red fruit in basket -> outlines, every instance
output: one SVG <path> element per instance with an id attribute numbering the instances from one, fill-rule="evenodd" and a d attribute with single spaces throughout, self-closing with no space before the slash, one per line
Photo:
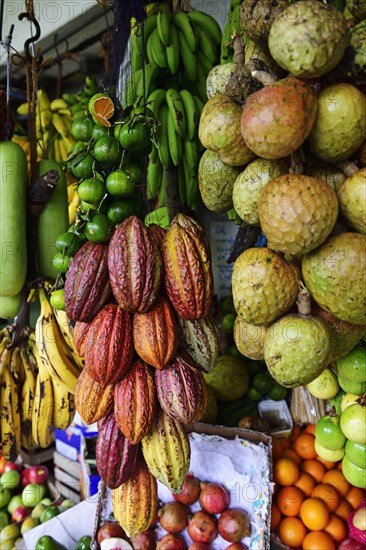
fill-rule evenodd
<path id="1" fill-rule="evenodd" d="M 100 544 L 105 539 L 117 537 L 125 538 L 126 536 L 124 531 L 120 525 L 114 521 L 107 521 L 98 529 L 97 536 L 97 542 Z"/>
<path id="2" fill-rule="evenodd" d="M 206 544 L 201 542 L 196 542 L 189 546 L 188 550 L 206 550 L 210 548 L 209 545 Z"/>
<path id="3" fill-rule="evenodd" d="M 158 541 L 156 546 L 156 550 L 186 550 L 186 545 L 183 539 L 178 535 L 173 534 L 169 533 L 170 534 L 165 535 Z"/>
<path id="4" fill-rule="evenodd" d="M 200 482 L 201 490 L 199 500 L 200 504 L 203 509 L 209 513 L 214 514 L 219 514 L 226 510 L 229 505 L 230 498 L 228 493 L 226 489 L 222 486 L 216 483 L 208 483 Z"/>
<path id="5" fill-rule="evenodd" d="M 220 536 L 229 542 L 236 543 L 241 541 L 245 537 L 250 535 L 250 523 L 249 518 L 246 512 L 240 509 L 233 509 L 226 509 L 220 516 L 218 522 L 218 531 Z"/>
<path id="6" fill-rule="evenodd" d="M 131 538 L 130 540 L 134 550 L 155 550 L 156 546 L 156 536 L 154 531 L 150 529 Z"/>
<path id="7" fill-rule="evenodd" d="M 232 543 L 234 544 L 229 545 L 226 550 L 248 550 L 248 548 L 245 544 L 241 543 Z"/>
<path id="8" fill-rule="evenodd" d="M 338 546 L 338 550 L 364 550 L 364 545 L 354 539 L 348 538 L 341 542 L 342 543 Z"/>
<path id="9" fill-rule="evenodd" d="M 187 530 L 189 535 L 193 542 L 199 542 L 210 543 L 216 538 L 217 534 L 217 522 L 215 517 L 204 511 L 198 511 L 188 518 L 188 525 Z"/>
<path id="10" fill-rule="evenodd" d="M 159 509 L 158 513 L 158 517 L 160 522 L 161 527 L 169 533 L 178 533 L 184 529 L 185 529 L 188 523 L 188 515 L 189 511 L 187 507 L 183 504 L 179 502 L 174 501 L 166 503 L 163 507 Z"/>
<path id="11" fill-rule="evenodd" d="M 181 493 L 177 494 L 173 494 L 173 498 L 177 501 L 189 506 L 196 502 L 199 497 L 201 489 L 200 485 L 200 481 L 192 475 L 188 474 L 183 484 Z"/>

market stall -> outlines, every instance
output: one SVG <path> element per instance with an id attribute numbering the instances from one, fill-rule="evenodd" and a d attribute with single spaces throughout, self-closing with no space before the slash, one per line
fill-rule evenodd
<path id="1" fill-rule="evenodd" d="M 6 0 L 1 10 L 2 86 L 0 93 L 3 134 L 0 141 L 0 433 L 0 547 L 5 550 L 118 550 L 287 549 L 322 550 L 363 548 L 366 541 L 366 142 L 365 1 L 269 0 L 92 2 L 49 31 L 42 7 L 28 0 L 12 16 L 29 27 L 23 50 L 12 47 L 19 25 L 8 27 Z"/>

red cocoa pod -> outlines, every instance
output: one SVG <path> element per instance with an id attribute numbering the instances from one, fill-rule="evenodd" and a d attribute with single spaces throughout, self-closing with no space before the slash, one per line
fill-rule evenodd
<path id="1" fill-rule="evenodd" d="M 135 313 L 133 317 L 133 337 L 135 349 L 139 356 L 148 364 L 158 369 L 162 369 L 166 365 L 176 352 L 178 344 L 178 328 L 173 309 L 169 302 L 164 296 L 160 296 L 150 310 L 145 313 Z"/>
<path id="2" fill-rule="evenodd" d="M 103 306 L 110 300 L 112 292 L 109 278 L 108 265 L 108 246 L 104 244 L 95 244 L 88 241 L 78 250 L 73 259 L 67 272 L 65 282 L 64 288 L 65 310 L 68 318 L 75 321 L 91 322 L 94 317 Z"/>
<path id="3" fill-rule="evenodd" d="M 85 352 L 85 342 L 88 330 L 89 330 L 90 324 L 85 322 L 77 321 L 75 324 L 73 331 L 73 341 L 75 348 L 78 353 L 80 357 L 83 357 Z"/>
<path id="4" fill-rule="evenodd" d="M 186 545 L 183 539 L 178 535 L 169 533 L 164 535 L 161 539 L 157 541 L 156 550 L 186 550 Z"/>
<path id="5" fill-rule="evenodd" d="M 145 225 L 135 216 L 130 216 L 121 223 L 114 233 L 109 244 L 108 261 L 108 266 L 113 293 L 117 301 L 123 310 L 131 313 L 148 311 L 154 303 L 159 293 L 162 277 L 162 259 L 155 241 Z"/>
<path id="6" fill-rule="evenodd" d="M 148 226 L 148 230 L 151 235 L 155 241 L 158 247 L 159 251 L 161 251 L 162 244 L 166 231 L 164 228 L 156 224 L 151 224 Z"/>
<path id="7" fill-rule="evenodd" d="M 131 443 L 135 445 L 149 432 L 153 422 L 155 414 L 157 401 L 153 376 L 148 366 L 139 358 L 133 365 L 125 377 L 118 383 L 114 386 L 114 413 L 117 424 L 120 430 Z"/>
<path id="8" fill-rule="evenodd" d="M 85 367 L 78 378 L 76 385 L 74 397 L 76 409 L 86 424 L 91 424 L 99 420 L 109 413 L 113 406 L 113 386 L 111 385 L 102 388 L 90 375 Z"/>
<path id="9" fill-rule="evenodd" d="M 115 489 L 130 478 L 133 473 L 138 455 L 139 449 L 138 445 L 132 445 L 130 441 L 125 437 L 119 429 L 115 420 L 113 412 L 110 413 L 98 422 L 98 434 L 96 444 L 96 465 L 99 474 L 109 488 Z"/>
<path id="10" fill-rule="evenodd" d="M 113 304 L 107 304 L 97 315 L 91 324 L 85 342 L 85 367 L 88 371 L 89 375 L 103 387 L 119 382 L 127 373 L 130 367 L 134 352 L 132 334 L 132 317 L 120 307 Z"/>
<path id="11" fill-rule="evenodd" d="M 155 371 L 155 381 L 159 402 L 163 410 L 170 416 L 183 423 L 188 423 L 198 421 L 202 416 L 206 408 L 208 395 L 205 381 L 201 372 L 195 368 L 192 360 L 186 353 L 182 352 L 176 354 L 172 360 L 166 365 L 164 369 Z"/>
<path id="12" fill-rule="evenodd" d="M 199 319 L 207 315 L 211 305 L 213 294 L 213 278 L 210 251 L 207 240 L 201 227 L 191 218 L 179 213 L 173 220 L 165 236 L 163 243 L 164 279 L 167 294 L 173 306 L 181 318 L 185 320 Z"/>

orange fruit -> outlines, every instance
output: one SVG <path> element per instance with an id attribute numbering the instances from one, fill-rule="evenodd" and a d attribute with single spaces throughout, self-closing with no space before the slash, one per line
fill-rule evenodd
<path id="1" fill-rule="evenodd" d="M 295 451 L 302 459 L 306 460 L 311 459 L 315 459 L 317 456 L 314 446 L 315 436 L 309 433 L 302 433 L 296 440 L 293 445 Z"/>
<path id="2" fill-rule="evenodd" d="M 271 532 L 276 529 L 280 522 L 282 517 L 278 507 L 277 507 L 276 503 L 272 502 L 271 511 L 271 521 L 270 526 Z"/>
<path id="3" fill-rule="evenodd" d="M 350 483 L 346 479 L 341 471 L 337 469 L 333 469 L 326 472 L 322 480 L 323 483 L 329 483 L 335 486 L 341 496 L 341 497 L 345 497 L 349 491 L 351 487 Z"/>
<path id="4" fill-rule="evenodd" d="M 100 92 L 91 97 L 89 101 L 88 108 L 90 113 L 95 121 L 107 127 L 111 126 L 109 119 L 113 116 L 114 112 L 114 104 L 112 100 L 109 96 L 104 93 Z"/>
<path id="5" fill-rule="evenodd" d="M 365 491 L 364 491 L 360 488 L 353 486 L 351 486 L 351 488 L 344 498 L 352 507 L 355 511 L 360 505 L 362 501 L 365 497 L 366 496 Z"/>
<path id="6" fill-rule="evenodd" d="M 304 471 L 308 473 L 315 479 L 317 483 L 321 483 L 326 470 L 324 465 L 320 462 L 314 459 L 310 459 L 308 460 L 304 460 L 300 467 L 301 471 Z"/>
<path id="7" fill-rule="evenodd" d="M 335 544 L 331 536 L 327 533 L 323 531 L 312 531 L 305 536 L 303 541 L 302 550 L 336 550 Z"/>
<path id="8" fill-rule="evenodd" d="M 342 461 L 340 461 L 336 463 L 336 469 L 343 471 L 342 470 Z"/>
<path id="9" fill-rule="evenodd" d="M 309 426 L 308 424 L 304 430 L 304 433 L 309 433 L 313 435 L 315 435 L 315 424 L 309 424 Z"/>
<path id="10" fill-rule="evenodd" d="M 324 459 L 318 456 L 315 458 L 325 466 L 326 470 L 334 469 L 336 463 L 324 460 Z"/>
<path id="11" fill-rule="evenodd" d="M 291 458 L 289 459 L 293 460 L 299 467 L 302 461 L 301 460 L 301 459 L 296 453 L 293 449 L 289 448 L 290 449 L 284 449 L 281 456 L 284 457 Z"/>
<path id="12" fill-rule="evenodd" d="M 298 479 L 300 474 L 299 469 L 295 462 L 289 458 L 281 457 L 275 462 L 273 470 L 273 478 L 275 482 L 281 485 L 286 486 L 293 485 Z"/>
<path id="13" fill-rule="evenodd" d="M 339 505 L 335 511 L 334 514 L 341 518 L 343 521 L 347 522 L 349 514 L 353 511 L 352 506 L 344 499 L 342 499 Z"/>
<path id="14" fill-rule="evenodd" d="M 346 526 L 344 522 L 340 517 L 335 514 L 330 514 L 330 520 L 328 524 L 323 530 L 330 535 L 334 541 L 339 542 L 346 538 L 347 534 L 347 530 Z"/>
<path id="15" fill-rule="evenodd" d="M 300 472 L 300 476 L 296 483 L 294 485 L 303 491 L 303 492 L 306 497 L 310 497 L 312 491 L 316 484 L 315 480 L 309 473 L 305 472 Z"/>
<path id="16" fill-rule="evenodd" d="M 279 510 L 283 515 L 288 516 L 298 516 L 300 512 L 301 505 L 305 497 L 303 492 L 298 487 L 294 486 L 289 486 L 287 487 L 282 487 L 278 493 L 276 498 L 276 502 Z"/>
<path id="17" fill-rule="evenodd" d="M 301 506 L 300 512 L 300 516 L 305 526 L 314 531 L 318 531 L 324 529 L 329 522 L 329 513 L 327 508 L 323 500 L 313 498 L 309 498 L 304 500 Z"/>
<path id="18" fill-rule="evenodd" d="M 278 533 L 280 538 L 282 542 L 292 548 L 301 546 L 307 532 L 306 528 L 300 519 L 296 517 L 287 517 L 282 519 L 279 525 L 278 529 Z"/>
<path id="19" fill-rule="evenodd" d="M 334 512 L 340 504 L 341 499 L 339 494 L 337 490 L 332 484 L 323 483 L 316 486 L 311 493 L 311 497 L 314 498 L 320 499 L 325 502 L 327 508 L 329 512 Z"/>
<path id="20" fill-rule="evenodd" d="M 279 439 L 273 438 L 272 441 L 272 452 L 273 460 L 275 461 L 282 456 L 282 446 Z"/>
<path id="21" fill-rule="evenodd" d="M 292 431 L 290 438 L 290 441 L 293 442 L 301 435 L 302 431 L 301 427 L 297 425 L 294 425 Z"/>

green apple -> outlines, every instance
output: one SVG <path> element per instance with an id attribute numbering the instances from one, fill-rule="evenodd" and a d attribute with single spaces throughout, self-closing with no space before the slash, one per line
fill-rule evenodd
<path id="1" fill-rule="evenodd" d="M 353 382 L 360 383 L 365 382 L 366 378 L 366 348 L 357 344 L 348 354 L 341 358 L 336 361 L 338 375 Z"/>
<path id="2" fill-rule="evenodd" d="M 47 521 L 60 514 L 60 510 L 58 506 L 53 505 L 48 507 L 47 507 L 42 514 L 40 520 L 41 523 L 45 523 Z"/>
<path id="3" fill-rule="evenodd" d="M 75 506 L 75 504 L 72 500 L 68 499 L 64 499 L 59 506 L 59 507 L 62 512 Z"/>
<path id="4" fill-rule="evenodd" d="M 16 508 L 20 506 L 23 506 L 23 502 L 22 497 L 21 495 L 16 495 L 12 496 L 8 504 L 7 509 L 8 513 L 11 515 Z"/>
<path id="5" fill-rule="evenodd" d="M 342 413 L 349 405 L 351 405 L 356 402 L 357 399 L 359 399 L 359 395 L 350 393 L 346 393 L 342 399 L 341 404 L 341 409 Z"/>
<path id="6" fill-rule="evenodd" d="M 366 469 L 357 466 L 349 459 L 347 455 L 345 455 L 342 461 L 342 471 L 345 477 L 350 484 L 356 487 L 366 489 Z"/>
<path id="7" fill-rule="evenodd" d="M 21 525 L 21 535 L 25 535 L 24 534 L 40 524 L 40 522 L 38 518 L 29 517 L 25 519 L 24 520 Z"/>
<path id="8" fill-rule="evenodd" d="M 314 444 L 314 445 L 317 455 L 324 460 L 331 462 L 337 462 L 343 458 L 345 454 L 345 448 L 343 447 L 339 449 L 335 450 L 333 450 L 327 449 L 320 444 L 316 438 Z"/>
<path id="9" fill-rule="evenodd" d="M 50 499 L 46 498 L 47 499 L 42 499 L 33 509 L 31 515 L 33 518 L 40 519 L 43 513 L 48 507 L 52 505 L 52 501 Z"/>
<path id="10" fill-rule="evenodd" d="M 8 504 L 11 498 L 11 491 L 7 488 L 3 486 L 0 485 L 0 509 L 1 509 L 5 508 Z"/>
<path id="11" fill-rule="evenodd" d="M 15 547 L 16 539 L 12 538 L 7 538 L 6 540 L 2 541 L 1 542 L 1 550 L 13 550 Z"/>
<path id="12" fill-rule="evenodd" d="M 348 393 L 352 393 L 355 394 L 360 395 L 366 392 L 366 381 L 362 382 L 356 382 L 348 379 L 341 375 L 338 375 L 338 381 L 341 388 Z"/>
<path id="13" fill-rule="evenodd" d="M 0 511 L 0 533 L 5 526 L 9 524 L 9 519 L 8 514 L 4 511 Z"/>
<path id="14" fill-rule="evenodd" d="M 340 422 L 340 417 L 331 415 L 327 415 L 322 417 L 317 421 L 315 429 L 315 437 L 319 444 L 326 449 L 335 450 L 343 448 L 346 442 L 346 438 L 341 429 Z"/>
<path id="15" fill-rule="evenodd" d="M 0 535 L 1 550 L 3 550 L 3 542 L 7 540 L 8 539 L 14 539 L 14 540 L 20 536 L 20 530 L 18 525 L 14 524 L 11 524 L 4 527 L 1 532 Z"/>
<path id="16" fill-rule="evenodd" d="M 326 368 L 320 375 L 307 385 L 307 388 L 311 394 L 315 397 L 319 399 L 329 399 L 333 398 L 337 395 L 339 388 L 338 379 L 334 372 L 330 369 Z"/>
<path id="17" fill-rule="evenodd" d="M 0 484 L 5 487 L 6 487 L 11 490 L 17 488 L 19 485 L 21 477 L 20 473 L 16 470 L 9 470 L 5 472 L 1 476 L 0 480 Z"/>
<path id="18" fill-rule="evenodd" d="M 356 402 L 356 403 L 350 405 L 342 412 L 340 420 L 340 424 L 342 431 L 346 437 L 348 439 L 356 443 L 366 444 L 366 407 L 360 403 Z"/>
<path id="19" fill-rule="evenodd" d="M 345 450 L 347 457 L 358 467 L 366 469 L 366 445 L 362 444 L 356 443 L 350 440 L 347 440 Z"/>
<path id="20" fill-rule="evenodd" d="M 46 485 L 40 484 L 29 484 L 25 486 L 22 492 L 22 499 L 24 506 L 33 508 L 37 504 L 44 498 L 47 492 L 47 488 Z"/>

